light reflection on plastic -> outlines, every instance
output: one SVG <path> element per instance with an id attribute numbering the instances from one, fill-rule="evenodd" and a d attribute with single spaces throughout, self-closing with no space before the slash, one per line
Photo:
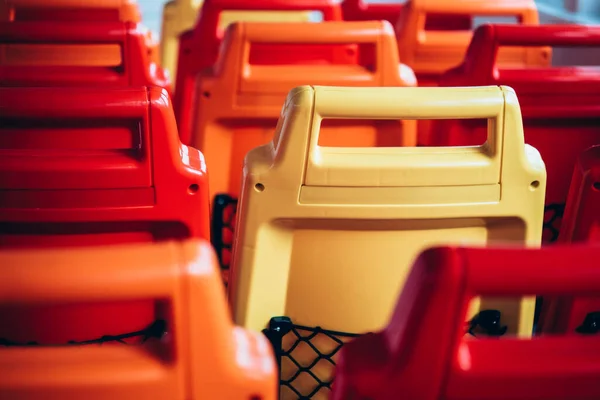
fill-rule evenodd
<path id="1" fill-rule="evenodd" d="M 469 371 L 472 367 L 471 357 L 470 356 L 470 352 L 467 343 L 461 343 L 459 346 L 457 358 L 458 364 L 461 370 L 465 371 Z"/>

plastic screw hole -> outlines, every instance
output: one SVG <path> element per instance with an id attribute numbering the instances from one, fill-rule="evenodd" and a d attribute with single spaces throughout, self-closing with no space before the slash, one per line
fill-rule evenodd
<path id="1" fill-rule="evenodd" d="M 204 93 L 203 91 L 203 96 L 207 98 L 209 98 L 211 95 L 211 93 L 207 91 L 205 91 Z"/>
<path id="2" fill-rule="evenodd" d="M 530 188 L 533 190 L 537 189 L 540 185 L 540 182 L 536 180 L 532 182 L 531 181 Z"/>
<path id="3" fill-rule="evenodd" d="M 593 189 L 597 191 L 600 191 L 600 182 L 594 182 L 592 185 Z"/>
<path id="4" fill-rule="evenodd" d="M 263 184 L 259 183 L 258 182 L 255 186 L 255 190 L 258 192 L 263 192 L 265 190 L 265 186 Z"/>
<path id="5" fill-rule="evenodd" d="M 251 400 L 262 400 L 262 398 L 263 397 L 259 396 L 253 395 L 255 396 L 252 396 L 248 399 Z"/>
<path id="6" fill-rule="evenodd" d="M 199 185 L 197 184 L 191 184 L 188 189 L 188 191 L 190 194 L 194 194 L 198 192 L 199 188 Z"/>

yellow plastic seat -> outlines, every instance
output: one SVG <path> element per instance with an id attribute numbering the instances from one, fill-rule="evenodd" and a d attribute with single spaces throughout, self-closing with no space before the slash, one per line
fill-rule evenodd
<path id="1" fill-rule="evenodd" d="M 176 77 L 176 67 L 179 45 L 179 35 L 187 30 L 192 29 L 196 20 L 200 8 L 202 4 L 202 0 L 171 0 L 165 4 L 163 8 L 160 50 L 161 64 L 169 73 L 171 77 Z"/>
<path id="2" fill-rule="evenodd" d="M 232 23 L 240 21 L 247 22 L 311 22 L 311 11 L 305 11 L 300 12 L 294 11 L 227 11 L 222 13 L 219 23 L 219 29 L 224 30 Z"/>
<path id="3" fill-rule="evenodd" d="M 501 242 L 537 247 L 541 241 L 546 176 L 545 167 L 538 151 L 524 143 L 521 113 L 516 93 L 510 88 L 494 86 L 462 88 L 363 88 L 304 86 L 291 90 L 285 102 L 274 138 L 269 144 L 253 149 L 246 157 L 238 215 L 229 289 L 230 302 L 236 324 L 256 330 L 265 329 L 272 342 L 290 353 L 281 353 L 282 399 L 298 398 L 295 390 L 307 396 L 317 390 L 311 398 L 324 398 L 335 357 L 330 354 L 341 345 L 335 339 L 382 329 L 389 319 L 396 298 L 417 255 L 428 247 L 445 244 L 482 245 Z M 350 148 L 318 146 L 321 122 L 328 119 L 433 119 L 474 118 L 488 119 L 488 139 L 483 146 L 448 148 Z M 486 298 L 474 303 L 470 316 L 483 309 L 499 309 L 509 333 L 525 336 L 531 335 L 535 302 L 533 298 L 505 300 Z M 297 369 L 291 357 L 305 367 L 315 361 L 312 371 L 318 378 L 319 383 L 304 370 L 294 378 Z M 298 337 L 312 335 L 310 341 L 323 356 L 317 363 L 314 350 Z"/>

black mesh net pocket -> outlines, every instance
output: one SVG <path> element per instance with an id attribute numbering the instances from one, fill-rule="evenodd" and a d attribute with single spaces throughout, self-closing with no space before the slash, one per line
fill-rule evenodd
<path id="1" fill-rule="evenodd" d="M 69 341 L 63 345 L 86 345 L 112 343 L 131 344 L 142 344 L 150 340 L 156 339 L 160 340 L 167 332 L 167 323 L 163 320 L 157 320 L 142 330 L 116 335 L 105 335 L 100 338 L 82 341 Z M 34 346 L 41 345 L 36 342 L 24 342 L 22 343 L 4 338 L 0 338 L 0 346 L 11 347 Z"/>
<path id="2" fill-rule="evenodd" d="M 221 268 L 223 272 L 223 277 L 226 284 L 227 282 L 228 274 L 231 258 L 235 223 L 237 207 L 238 200 L 228 195 L 223 194 L 215 196 L 213 204 L 213 209 L 211 238 L 212 244 L 217 254 Z"/>
<path id="3" fill-rule="evenodd" d="M 288 317 L 276 317 L 271 319 L 268 329 L 262 331 L 272 343 L 280 370 L 280 400 L 287 400 L 297 399 L 304 400 L 310 399 L 321 400 L 328 399 L 333 381 L 333 372 L 338 354 L 345 343 L 361 335 L 328 330 L 317 327 L 308 327 L 294 324 Z"/>
<path id="4" fill-rule="evenodd" d="M 551 243 L 555 242 L 558 238 L 560 230 L 560 226 L 564 212 L 565 208 L 565 204 L 550 204 L 545 206 L 544 213 L 543 236 L 543 241 L 546 243 Z"/>

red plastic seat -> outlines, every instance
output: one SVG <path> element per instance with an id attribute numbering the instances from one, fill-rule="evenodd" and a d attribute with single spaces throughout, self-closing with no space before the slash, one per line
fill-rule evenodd
<path id="1" fill-rule="evenodd" d="M 219 29 L 219 19 L 222 13 L 229 10 L 234 11 L 317 11 L 322 13 L 324 21 L 337 21 L 342 20 L 341 8 L 336 0 L 256 0 L 252 1 L 242 0 L 205 0 L 203 4 L 196 24 L 194 29 L 183 33 L 180 38 L 176 84 L 176 90 L 174 100 L 175 114 L 181 132 L 189 132 L 191 128 L 191 117 L 196 75 L 208 68 L 212 67 L 217 60 L 224 32 Z M 253 63 L 266 64 L 274 64 L 289 63 L 290 51 L 285 51 L 280 55 L 281 51 L 285 50 L 286 46 L 276 45 L 270 45 L 266 43 L 252 60 Z M 310 54 L 309 48 L 303 52 Z M 307 59 L 305 55 L 299 59 Z"/>
<path id="2" fill-rule="evenodd" d="M 341 5 L 344 20 L 349 21 L 359 21 L 382 20 L 386 20 L 394 26 L 400 16 L 402 10 L 403 4 L 395 2 L 393 3 L 368 3 L 363 0 L 344 0 Z"/>
<path id="3" fill-rule="evenodd" d="M 180 144 L 169 97 L 164 89 L 139 87 L 128 89 L 59 88 L 0 88 L 0 246 L 4 248 L 36 248 L 54 246 L 108 245 L 133 242 L 149 242 L 192 237 L 209 239 L 209 209 L 206 168 L 203 155 L 199 151 Z M 78 331 L 81 337 L 98 337 L 108 333 L 105 327 L 120 326 L 123 332 L 134 330 L 149 323 L 154 310 L 151 302 L 141 301 L 133 305 L 118 307 L 118 315 L 114 305 L 32 311 L 20 317 L 25 325 L 43 327 L 50 319 L 63 318 L 77 322 L 77 328 L 64 323 L 64 331 L 54 332 L 52 338 L 77 339 L 63 336 Z M 0 325 L 0 330 L 12 337 L 19 338 L 18 326 Z M 42 342 L 50 338 L 40 330 L 38 340 Z"/>
<path id="4" fill-rule="evenodd" d="M 582 153 L 575 167 L 572 178 L 561 230 L 559 237 L 559 242 L 563 243 L 582 242 L 588 241 L 593 242 L 600 242 L 600 146 L 593 146 Z"/>
<path id="5" fill-rule="evenodd" d="M 363 0 L 344 0 L 342 4 L 342 9 L 344 20 L 352 21 L 388 20 L 394 27 L 402 12 L 403 4 L 396 1 L 387 3 L 374 3 Z M 426 29 L 447 30 L 458 30 L 471 29 L 471 17 L 468 15 L 444 15 L 428 14 L 426 22 Z"/>
<path id="6" fill-rule="evenodd" d="M 490 18 L 506 17 L 515 19 L 519 25 L 539 25 L 539 19 L 535 0 L 407 0 L 396 26 L 396 33 L 399 46 L 399 54 L 401 59 L 414 70 L 420 86 L 438 86 L 440 77 L 449 69 L 456 67 L 464 59 L 466 51 L 472 39 L 475 19 L 478 15 Z M 436 26 L 426 26 L 431 14 L 435 14 L 437 19 L 450 16 L 468 16 L 473 17 L 473 23 L 468 25 L 468 29 L 453 29 L 449 31 Z M 503 53 L 499 59 L 503 64 L 506 60 Z"/>
<path id="7" fill-rule="evenodd" d="M 3 0 L 0 6 L 0 21 L 42 21 L 87 22 L 141 22 L 141 15 L 136 0 L 19 0 Z"/>
<path id="8" fill-rule="evenodd" d="M 4 0 L 0 7 L 0 21 L 34 21 L 38 22 L 47 21 L 74 23 L 81 22 L 93 23 L 102 22 L 128 22 L 139 23 L 143 20 L 136 0 L 13 0 Z M 160 65 L 159 54 L 159 42 L 150 30 L 145 31 L 150 60 Z"/>
<path id="9" fill-rule="evenodd" d="M 559 243 L 588 242 L 598 244 L 600 240 L 600 146 L 595 146 L 582 153 L 574 169 L 559 238 Z M 600 296 L 595 298 L 581 297 L 543 298 L 542 311 L 540 316 L 539 329 L 540 333 L 563 333 L 576 331 L 586 317 L 600 320 Z M 596 333 L 594 329 L 587 333 Z"/>
<path id="10" fill-rule="evenodd" d="M 539 46 L 591 47 L 600 45 L 600 27 L 591 27 L 568 25 L 524 26 L 504 25 L 486 25 L 477 29 L 463 64 L 446 73 L 441 82 L 442 86 L 506 85 L 515 89 L 520 102 L 524 123 L 525 141 L 539 150 L 545 163 L 548 175 L 544 237 L 545 242 L 554 242 L 557 238 L 574 165 L 579 154 L 590 146 L 600 143 L 600 69 L 585 67 L 526 67 L 521 64 L 500 67 L 496 65 L 496 57 L 503 47 L 529 47 L 527 58 L 543 56 Z M 486 128 L 474 121 L 438 121 L 433 124 L 429 135 L 422 139 L 427 146 L 458 146 L 479 145 L 485 141 Z"/>
<path id="11" fill-rule="evenodd" d="M 600 256 L 600 247 L 571 247 L 554 246 L 541 249 L 439 248 L 426 251 L 416 261 L 387 328 L 379 333 L 366 335 L 344 345 L 339 358 L 332 400 L 364 399 L 377 400 L 406 399 L 421 400 L 588 400 L 600 398 L 600 358 L 600 341 L 596 338 L 569 335 L 528 339 L 510 338 L 473 337 L 465 334 L 464 322 L 470 302 L 475 296 L 514 297 L 539 293 L 554 295 L 600 295 L 600 269 L 597 261 Z"/>
<path id="12" fill-rule="evenodd" d="M 111 22 L 101 23 L 30 21 L 20 22 L 0 22 L 0 86 L 117 86 L 157 86 L 169 89 L 170 83 L 164 72 L 152 59 L 147 41 L 146 30 L 140 25 L 134 23 Z"/>

